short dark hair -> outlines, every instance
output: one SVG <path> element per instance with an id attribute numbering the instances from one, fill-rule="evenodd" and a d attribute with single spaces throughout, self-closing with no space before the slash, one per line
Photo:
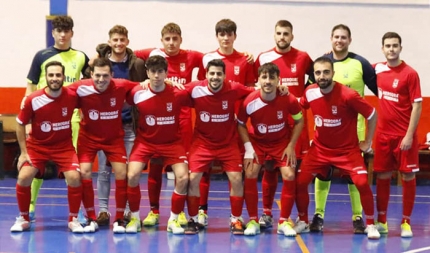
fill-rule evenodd
<path id="1" fill-rule="evenodd" d="M 291 28 L 291 32 L 293 30 L 293 26 L 291 22 L 287 20 L 280 20 L 276 23 L 275 28 L 279 26 L 280 27 L 287 27 Z"/>
<path id="2" fill-rule="evenodd" d="M 52 29 L 69 30 L 71 30 L 72 31 L 74 26 L 74 22 L 72 18 L 68 16 L 56 16 L 52 21 Z"/>
<path id="3" fill-rule="evenodd" d="M 317 63 L 330 63 L 332 70 L 334 70 L 334 66 L 333 61 L 329 58 L 325 56 L 320 56 L 322 57 L 318 57 L 314 62 L 314 66 Z"/>
<path id="4" fill-rule="evenodd" d="M 384 43 L 385 39 L 396 38 L 399 40 L 400 47 L 402 42 L 401 36 L 398 33 L 394 32 L 388 32 L 384 34 L 382 38 L 382 45 L 384 45 Z"/>
<path id="5" fill-rule="evenodd" d="M 220 59 L 216 59 L 209 61 L 206 67 L 206 72 L 208 72 L 210 67 L 212 66 L 217 67 L 222 67 L 222 70 L 224 74 L 225 72 L 225 63 Z"/>
<path id="6" fill-rule="evenodd" d="M 48 68 L 52 66 L 60 66 L 62 69 L 62 73 L 64 76 L 65 72 L 65 68 L 63 64 L 61 62 L 57 61 L 52 61 L 48 62 L 45 66 L 45 72 L 46 74 L 48 72 Z"/>
<path id="7" fill-rule="evenodd" d="M 259 76 L 263 73 L 268 73 L 270 75 L 276 75 L 278 78 L 280 74 L 280 71 L 277 65 L 271 62 L 269 62 L 262 65 L 258 68 L 258 76 Z"/>
<path id="8" fill-rule="evenodd" d="M 179 34 L 177 35 L 181 36 L 181 29 L 179 25 L 175 23 L 171 22 L 167 24 L 162 28 L 161 32 L 162 38 L 166 33 L 170 33 Z"/>
<path id="9" fill-rule="evenodd" d="M 163 57 L 158 55 L 154 55 L 154 56 L 149 57 L 146 62 L 146 66 L 147 70 L 157 70 L 162 69 L 167 72 L 168 66 L 167 60 Z"/>
<path id="10" fill-rule="evenodd" d="M 93 62 L 93 66 L 91 67 L 91 71 L 94 71 L 94 68 L 97 67 L 103 67 L 107 66 L 109 67 L 109 71 L 112 72 L 112 65 L 111 61 L 107 58 L 103 57 L 97 57 Z"/>
<path id="11" fill-rule="evenodd" d="M 219 21 L 218 21 L 215 27 L 216 33 L 216 34 L 224 32 L 229 33 L 233 32 L 236 36 L 237 27 L 236 23 L 233 21 L 229 19 L 223 19 Z"/>
<path id="12" fill-rule="evenodd" d="M 128 38 L 128 31 L 126 27 L 121 25 L 116 25 L 110 29 L 109 32 L 109 38 L 114 34 L 118 34 L 123 35 Z"/>
<path id="13" fill-rule="evenodd" d="M 348 33 L 349 38 L 351 38 L 351 32 L 350 28 L 346 25 L 342 24 L 337 24 L 339 25 L 334 26 L 331 33 L 331 36 L 333 36 L 334 32 L 335 31 L 339 29 L 346 30 Z"/>

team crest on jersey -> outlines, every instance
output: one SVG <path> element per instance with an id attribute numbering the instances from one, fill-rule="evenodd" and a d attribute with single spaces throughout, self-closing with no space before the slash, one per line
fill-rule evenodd
<path id="1" fill-rule="evenodd" d="M 116 98 L 111 98 L 110 101 L 111 108 L 112 107 L 116 106 Z"/>
<path id="2" fill-rule="evenodd" d="M 332 109 L 332 114 L 335 115 L 337 114 L 337 106 L 334 106 L 333 104 Z"/>
<path id="3" fill-rule="evenodd" d="M 278 120 L 282 120 L 283 118 L 283 112 L 281 111 L 277 111 L 277 116 Z"/>
<path id="4" fill-rule="evenodd" d="M 172 103 L 167 103 L 166 106 L 167 111 L 170 112 L 172 111 L 172 106 L 173 108 Z"/>
<path id="5" fill-rule="evenodd" d="M 77 66 L 76 62 L 72 62 L 71 65 L 74 70 L 75 68 L 76 70 Z"/>
<path id="6" fill-rule="evenodd" d="M 62 116 L 65 117 L 67 116 L 67 107 L 63 107 L 62 110 Z"/>
<path id="7" fill-rule="evenodd" d="M 348 72 L 344 72 L 343 74 L 343 78 L 347 79 L 349 77 L 349 73 Z"/>
<path id="8" fill-rule="evenodd" d="M 186 66 L 185 63 L 180 63 L 180 71 L 183 72 L 186 70 Z"/>
<path id="9" fill-rule="evenodd" d="M 291 64 L 291 71 L 292 73 L 296 73 L 297 72 L 297 68 L 295 63 L 293 64 Z"/>
<path id="10" fill-rule="evenodd" d="M 239 75 L 240 73 L 240 66 L 234 66 L 234 73 L 235 75 Z"/>
<path id="11" fill-rule="evenodd" d="M 228 101 L 222 101 L 222 108 L 223 110 L 227 110 L 228 108 Z"/>
<path id="12" fill-rule="evenodd" d="M 398 79 L 394 79 L 392 86 L 393 88 L 397 88 L 399 81 Z"/>

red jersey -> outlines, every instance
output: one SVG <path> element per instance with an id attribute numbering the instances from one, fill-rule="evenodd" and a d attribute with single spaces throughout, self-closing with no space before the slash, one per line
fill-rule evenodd
<path id="1" fill-rule="evenodd" d="M 218 148 L 225 147 L 236 141 L 233 137 L 235 136 L 237 128 L 235 119 L 234 106 L 236 101 L 245 97 L 254 90 L 254 88 L 246 87 L 239 83 L 233 82 L 224 82 L 223 86 L 220 91 L 214 93 L 209 89 L 207 80 L 191 82 L 186 88 L 192 98 L 196 114 L 194 133 L 194 141 L 200 142 L 212 148 Z"/>
<path id="2" fill-rule="evenodd" d="M 258 143 L 264 145 L 275 145 L 281 143 L 285 143 L 285 147 L 287 145 L 290 139 L 291 129 L 288 124 L 288 115 L 295 115 L 301 112 L 301 108 L 296 98 L 291 94 L 282 96 L 278 94 L 275 99 L 271 101 L 265 101 L 261 96 L 261 90 L 256 90 L 248 96 L 245 99 L 240 108 L 237 121 L 242 124 L 246 124 L 248 117 L 251 119 L 251 124 L 254 130 L 250 135 Z"/>
<path id="3" fill-rule="evenodd" d="M 28 144 L 38 146 L 36 145 L 54 147 L 53 145 L 64 142 L 70 142 L 70 146 L 72 143 L 72 134 L 70 122 L 74 110 L 77 106 L 77 97 L 75 93 L 67 88 L 63 87 L 60 96 L 55 98 L 48 95 L 45 91 L 45 89 L 38 90 L 30 94 L 25 101 L 24 107 L 22 108 L 17 117 L 17 122 L 22 125 L 30 123 L 32 127 L 27 140 Z"/>
<path id="4" fill-rule="evenodd" d="M 108 88 L 104 92 L 100 92 L 95 88 L 93 79 L 85 79 L 74 83 L 68 87 L 76 92 L 78 96 L 79 106 L 82 112 L 82 119 L 80 123 L 79 135 L 84 135 L 85 137 L 94 141 L 103 143 L 118 138 L 123 138 L 124 132 L 121 117 L 121 112 L 126 96 L 126 94 L 139 83 L 130 81 L 125 79 L 116 79 L 112 78 Z"/>
<path id="5" fill-rule="evenodd" d="M 300 98 L 303 94 L 305 86 L 305 74 L 312 76 L 312 68 L 313 62 L 309 55 L 305 51 L 300 51 L 292 47 L 290 51 L 286 53 L 280 53 L 276 51 L 276 47 L 266 52 L 261 53 L 254 64 L 254 72 L 256 77 L 258 77 L 258 68 L 265 63 L 272 62 L 277 65 L 280 71 L 280 84 L 287 85 L 289 90 L 293 95 Z"/>
<path id="6" fill-rule="evenodd" d="M 315 134 L 312 145 L 322 148 L 329 149 L 340 150 L 357 149 L 359 141 L 357 135 L 357 120 L 358 114 L 362 114 L 367 119 L 371 118 L 375 113 L 375 109 L 367 102 L 354 90 L 336 82 L 335 83 L 332 91 L 327 94 L 323 94 L 317 84 L 310 85 L 305 91 L 304 95 L 300 100 L 301 105 L 306 109 L 310 108 L 313 114 L 315 123 Z"/>
<path id="7" fill-rule="evenodd" d="M 221 59 L 225 64 L 225 68 L 226 80 L 232 82 L 230 81 L 238 82 L 244 85 L 255 84 L 255 79 L 253 71 L 253 64 L 247 62 L 247 57 L 242 53 L 235 51 L 229 55 L 224 55 L 217 51 L 206 53 L 203 57 L 202 64 L 203 62 L 203 68 L 199 68 L 198 79 L 201 80 L 205 79 L 206 73 L 206 68 L 209 61 L 216 59 Z"/>
<path id="8" fill-rule="evenodd" d="M 378 63 L 374 65 L 375 71 L 377 75 L 377 82 L 379 102 L 379 111 L 377 128 L 378 132 L 396 136 L 404 136 L 406 133 L 409 125 L 412 109 L 412 103 L 422 101 L 420 85 L 420 80 L 417 72 L 404 62 L 395 67 L 389 67 L 386 62 L 382 63 Z"/>
<path id="9" fill-rule="evenodd" d="M 182 106 L 190 106 L 191 100 L 189 95 L 186 90 L 180 91 L 167 84 L 165 88 L 162 92 L 155 92 L 149 88 L 144 90 L 139 86 L 135 87 L 128 96 L 127 101 L 128 103 L 136 105 L 139 112 L 139 117 L 137 133 L 137 140 L 153 144 L 169 144 L 181 140 L 181 136 L 179 130 L 179 116 Z"/>
<path id="10" fill-rule="evenodd" d="M 146 60 L 151 56 L 158 55 L 163 57 L 167 60 L 168 64 L 168 68 L 167 77 L 172 81 L 177 83 L 184 84 L 188 83 L 192 81 L 192 75 L 194 68 L 202 68 L 202 62 L 203 54 L 199 52 L 190 50 L 180 50 L 178 54 L 174 56 L 170 56 L 165 53 L 164 49 L 158 48 L 151 48 L 149 49 L 138 50 L 134 52 L 137 57 Z"/>

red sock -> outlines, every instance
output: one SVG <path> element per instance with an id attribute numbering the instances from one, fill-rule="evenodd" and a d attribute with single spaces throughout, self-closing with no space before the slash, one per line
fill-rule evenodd
<path id="1" fill-rule="evenodd" d="M 254 220 L 258 222 L 258 193 L 257 182 L 257 178 L 245 178 L 244 187 L 244 197 L 249 217 L 250 220 Z"/>
<path id="2" fill-rule="evenodd" d="M 128 180 L 125 179 L 121 180 L 115 180 L 116 187 L 115 191 L 116 211 L 116 215 L 115 220 L 122 219 L 124 218 L 124 213 L 126 205 L 127 199 L 127 181 Z"/>
<path id="3" fill-rule="evenodd" d="M 262 188 L 263 208 L 263 212 L 264 214 L 272 216 L 272 210 L 273 204 L 278 182 L 278 173 L 275 169 L 271 171 L 265 170 L 263 175 L 262 182 Z"/>
<path id="4" fill-rule="evenodd" d="M 29 216 L 29 209 L 31 198 L 31 186 L 26 187 L 16 184 L 16 195 L 19 209 L 20 213 L 20 217 L 21 215 L 26 221 L 30 221 Z"/>
<path id="5" fill-rule="evenodd" d="M 159 202 L 162 183 L 162 177 L 163 165 L 161 164 L 157 164 L 151 163 L 150 165 L 150 169 L 148 175 L 148 196 L 150 204 L 150 208 L 152 212 L 158 214 L 159 212 Z"/>
<path id="6" fill-rule="evenodd" d="M 241 217 L 242 215 L 243 204 L 244 200 L 243 196 L 230 196 L 231 212 L 231 214 L 235 217 Z"/>
<path id="7" fill-rule="evenodd" d="M 67 186 L 68 190 L 68 194 L 69 212 L 69 222 L 73 220 L 73 218 L 77 218 L 80 206 L 82 201 L 83 190 L 82 183 L 80 186 L 76 187 Z"/>
<path id="8" fill-rule="evenodd" d="M 308 187 L 309 185 L 312 181 L 314 177 L 311 173 L 299 172 L 296 176 L 296 195 L 295 199 L 296 205 L 298 212 L 299 219 L 308 223 L 308 214 L 309 198 Z"/>
<path id="9" fill-rule="evenodd" d="M 127 186 L 127 196 L 129 204 L 129 207 L 131 212 L 135 212 L 139 211 L 140 207 L 141 194 L 139 185 L 138 185 L 134 187 Z"/>
<path id="10" fill-rule="evenodd" d="M 199 185 L 200 193 L 200 198 L 199 205 L 202 206 L 206 206 L 207 208 L 209 190 L 210 186 L 210 173 L 208 172 L 204 172 Z M 207 209 L 203 211 L 205 211 L 205 213 L 207 213 Z"/>
<path id="11" fill-rule="evenodd" d="M 416 189 L 416 178 L 414 177 L 415 178 L 409 181 L 406 181 L 402 179 L 403 195 L 403 214 L 402 223 L 406 222 L 410 225 L 410 216 L 411 216 L 415 201 Z"/>
<path id="12" fill-rule="evenodd" d="M 199 205 L 199 199 L 201 199 L 197 196 L 189 196 L 187 197 L 187 201 L 188 213 L 190 217 L 192 217 L 198 215 Z"/>
<path id="13" fill-rule="evenodd" d="M 387 212 L 389 200 L 390 192 L 390 188 L 391 178 L 385 179 L 381 179 L 377 178 L 376 183 L 376 201 L 378 216 L 377 220 L 382 223 L 386 223 L 387 221 Z"/>
<path id="14" fill-rule="evenodd" d="M 353 182 L 356 186 L 360 194 L 360 198 L 362 205 L 366 218 L 366 225 L 370 225 L 374 224 L 374 201 L 372 192 L 367 180 L 367 174 L 359 174 L 351 176 L 351 178 Z"/>
<path id="15" fill-rule="evenodd" d="M 178 194 L 175 190 L 172 195 L 171 202 L 171 210 L 174 214 L 178 214 L 184 210 L 185 202 L 187 198 L 187 194 Z"/>
<path id="16" fill-rule="evenodd" d="M 296 188 L 296 184 L 295 180 L 290 181 L 286 180 L 283 180 L 283 185 L 281 195 L 281 209 L 280 218 L 279 222 L 281 223 L 288 219 L 290 217 L 291 211 L 293 207 L 295 199 Z"/>
<path id="17" fill-rule="evenodd" d="M 94 191 L 92 181 L 91 179 L 83 179 L 82 182 L 83 195 L 82 196 L 83 204 L 85 208 L 88 218 L 95 220 L 96 220 L 96 217 L 94 205 Z"/>

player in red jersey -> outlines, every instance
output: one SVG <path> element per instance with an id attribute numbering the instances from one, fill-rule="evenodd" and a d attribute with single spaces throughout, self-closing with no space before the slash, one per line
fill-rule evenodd
<path id="1" fill-rule="evenodd" d="M 126 233 L 135 233 L 141 231 L 141 227 L 139 210 L 141 195 L 139 185 L 139 181 L 141 172 L 151 157 L 156 156 L 162 159 L 163 163 L 171 165 L 176 179 L 176 185 L 171 200 L 171 212 L 167 227 L 167 231 L 176 234 L 184 234 L 184 230 L 178 222 L 178 216 L 183 210 L 187 196 L 188 180 L 188 173 L 187 158 L 179 130 L 179 117 L 182 106 L 191 106 L 189 94 L 185 90 L 179 91 L 166 84 L 165 81 L 167 75 L 168 65 L 166 59 L 161 56 L 152 56 L 146 61 L 147 72 L 150 82 L 148 89 L 144 90 L 140 87 L 133 89 L 127 100 L 131 104 L 135 104 L 139 112 L 139 121 L 136 140 L 131 153 L 128 171 L 128 188 L 127 192 L 129 199 L 129 206 L 132 213 L 131 220 L 126 229 Z"/>
<path id="2" fill-rule="evenodd" d="M 83 233 L 84 229 L 77 219 L 78 212 L 82 198 L 82 187 L 78 159 L 72 143 L 72 137 L 71 118 L 78 101 L 75 93 L 63 87 L 65 75 L 65 68 L 60 62 L 55 61 L 48 62 L 44 68 L 47 87 L 31 93 L 25 101 L 23 106 L 17 118 L 18 125 L 16 133 L 21 152 L 18 162 L 19 173 L 16 186 L 16 191 L 17 199 L 20 215 L 10 230 L 13 232 L 21 232 L 30 229 L 29 209 L 31 194 L 31 183 L 33 178 L 43 176 L 46 162 L 50 159 L 57 164 L 59 173 L 63 174 L 67 181 L 69 209 L 68 227 L 74 233 Z M 26 137 L 25 124 L 31 123 L 32 129 L 27 140 Z"/>
<path id="3" fill-rule="evenodd" d="M 296 236 L 296 231 L 292 228 L 293 224 L 288 221 L 295 199 L 295 173 L 296 161 L 295 148 L 296 144 L 304 125 L 302 114 L 302 110 L 295 96 L 290 94 L 282 96 L 277 94 L 277 88 L 280 78 L 280 71 L 276 64 L 269 62 L 260 66 L 258 70 L 258 82 L 261 89 L 250 94 L 244 101 L 240 109 L 238 116 L 239 125 L 238 130 L 246 149 L 244 161 L 245 176 L 244 191 L 244 196 L 250 219 L 244 232 L 245 235 L 255 235 L 260 233 L 260 225 L 258 222 L 258 195 L 257 182 L 259 171 L 266 161 L 272 161 L 274 167 L 279 167 L 283 178 L 283 186 L 281 196 L 281 212 L 278 227 L 278 234 L 283 234 L 286 236 Z M 246 125 L 249 117 L 254 132 L 248 134 Z M 293 118 L 295 123 L 292 129 L 288 123 L 289 116 Z"/>
<path id="4" fill-rule="evenodd" d="M 208 172 L 213 161 L 219 161 L 223 170 L 225 171 L 231 184 L 230 197 L 231 210 L 230 227 L 233 234 L 243 234 L 243 222 L 242 218 L 243 198 L 242 171 L 242 163 L 239 148 L 236 139 L 235 103 L 238 99 L 242 99 L 255 89 L 235 82 L 227 82 L 225 74 L 226 67 L 223 61 L 218 58 L 209 62 L 207 68 L 206 80 L 193 82 L 185 87 L 191 95 L 196 113 L 196 117 L 193 140 L 189 156 L 190 178 L 188 197 L 188 210 L 190 218 L 185 233 L 192 234 L 196 233 L 204 226 L 208 224 L 200 223 L 199 207 L 200 191 L 199 184 L 203 173 Z"/>
<path id="5" fill-rule="evenodd" d="M 296 188 L 296 204 L 299 216 L 294 228 L 297 233 L 309 232 L 308 217 L 309 196 L 308 186 L 317 174 L 327 176 L 330 166 L 334 166 L 350 177 L 359 190 L 367 225 L 365 231 L 369 239 L 379 239 L 380 235 L 374 223 L 374 205 L 372 192 L 367 181 L 367 171 L 360 151 L 368 153 L 371 149 L 371 143 L 376 125 L 376 110 L 355 91 L 338 83 L 333 81 L 333 63 L 328 57 L 319 57 L 314 64 L 314 73 L 317 84 L 309 86 L 300 100 L 301 104 L 304 108 L 310 108 L 314 116 L 315 124 L 315 136 L 308 152 L 302 161 L 301 168 L 297 171 Z M 357 117 L 360 112 L 368 122 L 367 134 L 364 141 L 359 142 L 356 132 L 357 127 Z M 332 138 L 335 136 L 341 136 L 341 138 Z"/>
<path id="6" fill-rule="evenodd" d="M 181 29 L 176 23 L 168 23 L 161 29 L 161 41 L 164 48 L 152 48 L 135 51 L 136 56 L 142 59 L 147 60 L 150 56 L 159 55 L 163 57 L 167 60 L 168 64 L 167 78 L 173 82 L 178 83 L 183 85 L 192 81 L 192 75 L 194 68 L 201 68 L 203 54 L 199 52 L 191 50 L 185 50 L 180 48 L 182 42 Z M 151 159 L 150 168 L 148 175 L 148 194 L 151 210 L 143 221 L 144 226 L 153 226 L 159 223 L 159 201 L 162 183 L 162 175 L 163 165 L 159 159 Z M 182 111 L 179 119 L 180 125 L 180 130 L 185 150 L 188 152 L 191 142 L 193 130 L 192 131 L 191 109 L 188 107 L 182 107 Z M 187 219 L 183 212 L 178 217 L 180 225 L 187 225 Z M 171 171 L 170 165 L 165 171 Z"/>
<path id="7" fill-rule="evenodd" d="M 130 81 L 125 79 L 112 79 L 112 66 L 110 60 L 106 58 L 98 58 L 94 60 L 91 73 L 92 79 L 80 80 L 69 87 L 77 93 L 83 118 L 80 123 L 80 127 L 77 151 L 81 169 L 83 188 L 83 201 L 88 217 L 88 225 L 84 228 L 86 232 L 95 232 L 98 228 L 94 206 L 94 192 L 91 174 L 94 160 L 98 151 L 103 151 L 110 162 L 115 175 L 115 182 L 116 188 L 115 192 L 116 210 L 115 221 L 113 225 L 113 233 L 125 233 L 125 225 L 123 220 L 124 212 L 127 200 L 127 181 L 126 176 L 127 172 L 126 167 L 127 157 L 124 142 L 124 132 L 121 117 L 121 113 L 127 93 L 139 83 Z"/>
<path id="8" fill-rule="evenodd" d="M 419 76 L 416 71 L 399 58 L 402 50 L 400 35 L 394 32 L 386 32 L 382 38 L 382 51 L 386 58 L 386 62 L 378 63 L 374 65 L 377 76 L 377 80 L 380 114 L 377 127 L 378 134 L 375 141 L 375 149 L 374 170 L 377 174 L 377 203 L 378 219 L 377 226 L 380 234 L 388 234 L 387 213 L 388 205 L 390 194 L 390 185 L 392 172 L 399 170 L 402 176 L 403 196 L 403 214 L 401 224 L 401 237 L 412 237 L 413 235 L 410 223 L 410 218 L 414 205 L 416 190 L 416 184 L 415 173 L 419 171 L 418 150 L 418 143 L 416 131 L 422 109 L 422 101 Z"/>
<path id="9" fill-rule="evenodd" d="M 277 65 L 280 71 L 279 79 L 281 85 L 288 86 L 289 91 L 296 97 L 302 97 L 306 85 L 305 82 L 306 74 L 310 80 L 313 80 L 312 66 L 313 62 L 308 53 L 298 50 L 290 45 L 294 38 L 292 23 L 286 20 L 279 20 L 276 24 L 274 38 L 276 45 L 274 48 L 262 53 L 258 56 L 254 65 L 255 74 L 261 65 L 271 62 Z M 266 228 L 271 227 L 273 223 L 272 214 L 272 208 L 278 183 L 278 170 L 273 168 L 266 162 L 265 170 L 262 179 L 263 213 L 259 220 L 260 228 Z M 306 115 L 305 111 L 303 114 L 304 120 L 304 126 L 299 139 L 296 144 L 297 170 L 300 166 L 301 160 L 309 148 L 309 136 Z M 295 123 L 290 117 L 291 125 Z"/>

